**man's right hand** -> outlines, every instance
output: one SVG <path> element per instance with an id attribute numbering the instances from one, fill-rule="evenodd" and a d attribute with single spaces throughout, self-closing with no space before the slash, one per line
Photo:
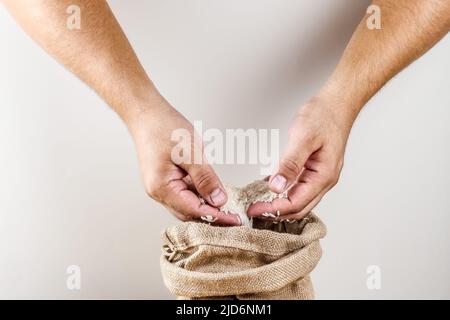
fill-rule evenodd
<path id="1" fill-rule="evenodd" d="M 66 24 L 68 8 L 74 3 L 70 0 L 51 0 L 41 1 L 19 0 L 1 0 L 25 30 L 50 54 L 56 58 L 101 96 L 119 115 L 127 124 L 135 140 L 147 192 L 150 196 L 164 205 L 179 218 L 184 221 L 209 215 L 217 223 L 227 225 L 240 224 L 237 216 L 224 214 L 217 209 L 226 202 L 227 197 L 217 176 L 209 165 L 205 162 L 199 165 L 185 164 L 178 166 L 171 161 L 171 151 L 176 142 L 170 140 L 174 129 L 185 128 L 194 133 L 193 126 L 161 97 L 144 70 L 106 1 L 82 0 L 76 2 L 83 15 L 83 22 L 80 30 L 70 30 Z M 200 200 L 198 193 L 205 199 L 206 203 Z"/>
<path id="2" fill-rule="evenodd" d="M 162 204 L 180 220 L 187 221 L 205 216 L 211 216 L 215 224 L 226 225 L 241 225 L 238 215 L 226 214 L 217 209 L 226 203 L 227 195 L 218 177 L 210 165 L 203 158 L 201 164 L 187 163 L 176 164 L 172 158 L 172 151 L 177 142 L 170 139 L 174 130 L 185 129 L 189 132 L 193 142 L 195 131 L 193 126 L 160 95 L 156 92 L 148 107 L 132 120 L 128 124 L 136 145 L 145 188 L 149 196 Z M 191 148 L 197 148 L 196 152 L 203 156 L 201 143 L 197 144 L 192 143 Z M 206 201 L 200 200 L 199 195 Z"/>

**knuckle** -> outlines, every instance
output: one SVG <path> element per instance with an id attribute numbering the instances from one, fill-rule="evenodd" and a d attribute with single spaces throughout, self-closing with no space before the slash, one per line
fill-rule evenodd
<path id="1" fill-rule="evenodd" d="M 337 166 L 339 173 L 342 169 L 344 165 L 344 159 L 339 159 L 337 165 Z"/>
<path id="2" fill-rule="evenodd" d="M 338 183 L 343 166 L 343 160 L 339 160 L 336 165 L 336 166 L 333 171 L 333 173 L 331 179 L 331 185 L 334 186 Z"/>
<path id="3" fill-rule="evenodd" d="M 326 185 L 328 185 L 335 186 L 339 179 L 339 172 L 337 171 L 332 171 L 327 174 L 324 181 Z"/>
<path id="4" fill-rule="evenodd" d="M 337 184 L 339 180 L 339 176 L 341 175 L 337 174 L 335 175 L 334 175 L 331 181 L 331 187 L 333 187 Z"/>
<path id="5" fill-rule="evenodd" d="M 211 172 L 207 171 L 202 171 L 204 172 L 199 173 L 195 180 L 196 180 L 196 186 L 199 192 L 200 191 L 206 192 L 208 191 L 214 187 L 215 187 L 215 178 L 213 174 Z"/>
<path id="6" fill-rule="evenodd" d="M 280 167 L 284 169 L 285 173 L 290 176 L 298 176 L 301 172 L 302 168 L 300 166 L 295 160 L 288 158 L 283 158 L 280 163 Z"/>
<path id="7" fill-rule="evenodd" d="M 145 190 L 148 196 L 158 201 L 160 201 L 160 193 L 161 189 L 160 185 L 156 182 L 158 180 L 150 176 L 150 178 L 147 178 L 144 183 L 145 187 Z"/>
<path id="8" fill-rule="evenodd" d="M 343 162 L 344 161 L 340 160 L 338 161 L 332 165 L 327 166 L 324 171 L 324 179 L 323 181 L 325 184 L 333 186 L 336 185 L 339 180 L 341 170 L 343 166 Z"/>

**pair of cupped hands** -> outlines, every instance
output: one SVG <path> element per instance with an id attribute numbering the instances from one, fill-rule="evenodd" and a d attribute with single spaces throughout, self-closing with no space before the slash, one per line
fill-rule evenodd
<path id="1" fill-rule="evenodd" d="M 287 147 L 280 159 L 277 169 L 268 179 L 271 190 L 276 193 L 287 192 L 287 198 L 279 198 L 270 203 L 260 202 L 250 206 L 247 213 L 249 217 L 260 217 L 267 212 L 272 213 L 277 217 L 273 220 L 300 220 L 315 207 L 326 193 L 337 183 L 343 164 L 345 147 L 353 121 L 335 105 L 319 97 L 315 97 L 299 109 L 290 126 Z M 188 130 L 192 135 L 196 134 L 191 123 L 160 95 L 156 93 L 151 102 L 151 107 L 143 109 L 138 116 L 128 122 L 128 126 L 135 142 L 146 192 L 149 196 L 163 205 L 180 220 L 185 221 L 196 220 L 209 215 L 217 225 L 234 226 L 241 224 L 239 216 L 225 213 L 219 210 L 227 201 L 227 195 L 221 181 L 211 166 L 204 158 L 200 165 L 187 163 L 175 164 L 172 159 L 172 149 L 177 143 L 171 139 L 172 131 L 182 128 Z M 197 144 L 194 148 L 199 148 L 202 153 L 202 146 Z"/>

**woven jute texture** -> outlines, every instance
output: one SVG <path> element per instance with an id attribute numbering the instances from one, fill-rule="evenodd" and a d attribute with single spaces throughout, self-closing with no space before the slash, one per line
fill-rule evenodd
<path id="1" fill-rule="evenodd" d="M 276 224 L 256 219 L 253 227 L 219 227 L 197 222 L 187 222 L 168 228 L 163 235 L 163 254 L 160 261 L 163 278 L 166 285 L 172 293 L 182 299 L 314 299 L 313 287 L 309 275 L 318 263 L 322 253 L 319 241 L 326 233 L 326 227 L 318 217 L 311 213 L 308 217 L 298 222 L 284 222 Z"/>

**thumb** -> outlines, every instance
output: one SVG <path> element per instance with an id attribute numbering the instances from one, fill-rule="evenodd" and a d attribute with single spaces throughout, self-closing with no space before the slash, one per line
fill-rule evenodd
<path id="1" fill-rule="evenodd" d="M 280 161 L 278 169 L 275 174 L 270 177 L 269 182 L 270 189 L 274 192 L 278 193 L 282 193 L 288 189 L 292 184 L 296 182 L 301 173 L 306 162 L 310 156 L 312 152 L 310 147 L 302 143 L 294 142 L 296 143 L 290 142 L 288 145 L 287 149 Z"/>
<path id="2" fill-rule="evenodd" d="M 215 207 L 220 207 L 224 205 L 227 201 L 227 196 L 221 183 L 220 180 L 210 165 L 206 163 L 201 164 L 195 164 L 191 165 L 183 166 L 183 168 L 188 174 L 191 178 L 194 185 L 198 193 L 210 204 Z"/>

